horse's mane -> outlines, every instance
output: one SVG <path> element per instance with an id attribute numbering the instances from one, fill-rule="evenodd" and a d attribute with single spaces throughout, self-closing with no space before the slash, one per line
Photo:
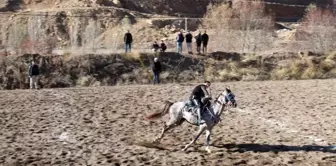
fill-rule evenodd
<path id="1" fill-rule="evenodd" d="M 220 92 L 217 96 L 217 98 L 216 96 L 214 101 L 216 101 L 214 102 L 218 101 L 219 98 L 223 92 Z M 225 93 L 228 93 L 226 92 L 228 91 L 224 90 Z"/>
<path id="2" fill-rule="evenodd" d="M 215 97 L 214 103 L 218 103 L 217 102 L 221 94 L 220 92 L 217 96 L 218 97 Z"/>

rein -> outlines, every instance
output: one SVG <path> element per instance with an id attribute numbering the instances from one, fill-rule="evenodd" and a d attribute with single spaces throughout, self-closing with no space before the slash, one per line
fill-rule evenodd
<path id="1" fill-rule="evenodd" d="M 218 100 L 221 94 L 219 94 L 216 98 L 214 102 L 216 103 L 220 103 L 218 104 L 225 106 L 227 104 L 223 103 L 222 103 Z"/>

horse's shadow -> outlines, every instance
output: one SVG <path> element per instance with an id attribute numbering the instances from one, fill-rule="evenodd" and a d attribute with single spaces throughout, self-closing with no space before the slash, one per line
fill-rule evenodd
<path id="1" fill-rule="evenodd" d="M 313 152 L 335 153 L 336 153 L 336 146 L 328 146 L 308 145 L 298 146 L 278 145 L 258 144 L 222 144 L 218 145 L 211 145 L 217 148 L 223 148 L 228 149 L 229 152 L 241 152 L 241 153 L 250 151 L 255 152 L 276 152 L 274 153 L 281 152 L 296 152 L 300 151 Z"/>

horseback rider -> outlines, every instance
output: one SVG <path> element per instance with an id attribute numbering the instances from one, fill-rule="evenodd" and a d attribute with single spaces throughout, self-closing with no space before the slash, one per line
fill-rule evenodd
<path id="1" fill-rule="evenodd" d="M 194 104 L 197 108 L 198 122 L 198 124 L 200 124 L 201 118 L 201 111 L 203 111 L 203 108 L 206 103 L 206 99 L 210 99 L 210 95 L 207 90 L 207 88 L 209 88 L 211 84 L 209 81 L 205 81 L 204 83 L 199 85 L 194 88 L 190 97 L 190 99 Z"/>

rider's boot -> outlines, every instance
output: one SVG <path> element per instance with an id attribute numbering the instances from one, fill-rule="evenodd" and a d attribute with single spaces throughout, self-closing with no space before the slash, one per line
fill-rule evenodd
<path id="1" fill-rule="evenodd" d="M 197 108 L 197 116 L 198 114 L 197 124 L 200 125 L 201 121 L 201 108 L 199 108 L 201 107 Z"/>

